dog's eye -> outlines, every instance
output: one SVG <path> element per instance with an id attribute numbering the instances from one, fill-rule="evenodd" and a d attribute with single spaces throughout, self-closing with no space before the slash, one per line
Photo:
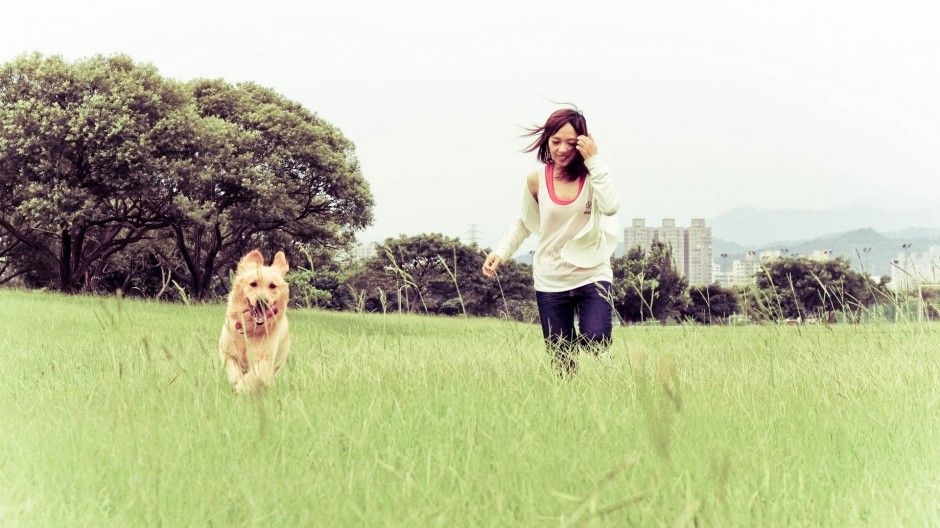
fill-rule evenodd
<path id="1" fill-rule="evenodd" d="M 250 287 L 254 288 L 255 286 L 256 288 L 258 283 L 255 281 L 254 281 L 250 283 Z"/>
<path id="2" fill-rule="evenodd" d="M 276 289 L 276 284 L 272 283 L 269 285 L 270 290 L 271 289 Z"/>

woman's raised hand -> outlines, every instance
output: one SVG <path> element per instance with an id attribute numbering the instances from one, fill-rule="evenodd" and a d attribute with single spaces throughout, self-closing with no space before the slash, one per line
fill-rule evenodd
<path id="1" fill-rule="evenodd" d="M 598 150 L 596 143 L 591 135 L 580 135 L 577 139 L 577 143 L 576 148 L 585 160 L 597 154 Z"/>

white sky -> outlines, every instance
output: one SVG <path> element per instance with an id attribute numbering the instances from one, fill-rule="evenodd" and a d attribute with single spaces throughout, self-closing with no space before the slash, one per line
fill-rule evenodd
<path id="1" fill-rule="evenodd" d="M 338 127 L 353 142 L 376 200 L 375 224 L 360 236 L 365 240 L 436 231 L 468 241 L 472 224 L 482 245 L 494 246 L 517 209 L 524 176 L 536 167 L 534 155 L 523 153 L 522 127 L 542 122 L 556 107 L 548 99 L 578 103 L 623 195 L 622 223 L 639 216 L 654 224 L 669 216 L 685 226 L 690 217 L 710 218 L 735 207 L 828 209 L 860 205 L 898 211 L 940 207 L 940 3 L 934 0 L 872 1 L 861 0 L 567 1 L 500 1 L 454 2 L 445 0 L 183 1 L 142 2 L 89 0 L 84 2 L 36 0 L 3 5 L 0 62 L 30 51 L 75 58 L 120 52 L 158 67 L 163 75 L 183 80 L 201 77 L 257 82 L 297 101 Z"/>

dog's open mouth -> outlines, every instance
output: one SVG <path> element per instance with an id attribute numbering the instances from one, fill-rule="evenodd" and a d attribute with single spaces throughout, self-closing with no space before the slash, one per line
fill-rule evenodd
<path id="1" fill-rule="evenodd" d="M 248 324 L 253 321 L 256 326 L 260 326 L 264 325 L 267 319 L 271 319 L 279 313 L 278 307 L 274 304 L 268 304 L 262 300 L 254 304 L 248 304 L 248 308 L 244 313 L 250 314 L 249 318 L 244 322 Z M 244 334 L 246 330 L 241 321 L 236 321 L 235 326 L 235 330 L 239 333 Z"/>
<path id="2" fill-rule="evenodd" d="M 274 317 L 278 313 L 278 309 L 276 305 L 269 305 L 261 301 L 260 301 L 255 304 L 249 305 L 250 309 L 251 318 L 256 325 L 263 325 L 266 319 Z"/>

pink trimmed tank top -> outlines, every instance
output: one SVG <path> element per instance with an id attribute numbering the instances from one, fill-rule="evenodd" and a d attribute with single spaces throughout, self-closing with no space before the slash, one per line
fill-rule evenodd
<path id="1" fill-rule="evenodd" d="M 560 200 L 554 192 L 553 164 L 545 166 L 539 170 L 539 183 L 538 198 L 540 218 L 540 234 L 533 261 L 533 272 L 536 291 L 557 292 L 570 290 L 601 280 L 612 281 L 612 271 L 608 261 L 592 268 L 579 268 L 562 259 L 561 251 L 565 244 L 576 236 L 587 224 L 590 220 L 592 193 L 591 185 L 585 185 L 585 178 L 580 179 L 578 196 L 571 200 Z"/>

